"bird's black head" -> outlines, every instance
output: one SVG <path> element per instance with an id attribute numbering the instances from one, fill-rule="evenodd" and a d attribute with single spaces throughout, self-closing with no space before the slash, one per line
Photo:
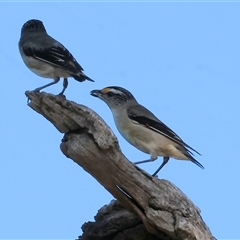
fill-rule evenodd
<path id="1" fill-rule="evenodd" d="M 34 19 L 28 21 L 22 26 L 21 33 L 28 31 L 41 31 L 46 32 L 46 30 L 42 22 L 42 21 Z"/>

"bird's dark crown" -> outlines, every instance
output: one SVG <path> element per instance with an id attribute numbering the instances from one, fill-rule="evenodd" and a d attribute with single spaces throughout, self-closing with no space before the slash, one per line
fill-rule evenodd
<path id="1" fill-rule="evenodd" d="M 46 30 L 42 22 L 42 21 L 34 19 L 27 21 L 22 27 L 22 28 L 21 32 L 35 30 L 41 30 L 45 32 L 46 32 Z"/>
<path id="2" fill-rule="evenodd" d="M 135 99 L 133 95 L 127 90 L 121 87 L 115 86 L 109 86 L 111 87 L 107 87 L 101 90 L 102 94 L 106 95 L 111 98 L 114 98 L 115 101 L 127 102 L 129 100 Z"/>

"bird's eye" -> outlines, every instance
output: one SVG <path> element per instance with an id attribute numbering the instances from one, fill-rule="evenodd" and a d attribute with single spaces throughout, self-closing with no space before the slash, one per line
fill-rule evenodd
<path id="1" fill-rule="evenodd" d="M 110 97 L 111 97 L 115 94 L 113 92 L 109 92 L 106 94 Z"/>

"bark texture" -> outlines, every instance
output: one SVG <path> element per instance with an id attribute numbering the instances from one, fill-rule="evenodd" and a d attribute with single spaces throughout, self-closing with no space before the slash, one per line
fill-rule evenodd
<path id="1" fill-rule="evenodd" d="M 25 92 L 29 100 L 28 105 L 34 110 L 39 113 L 51 122 L 64 136 L 60 145 L 61 150 L 66 157 L 70 158 L 90 174 L 114 196 L 119 201 L 114 201 L 100 209 L 95 218 L 95 222 L 91 222 L 85 223 L 82 227 L 83 231 L 83 235 L 78 238 L 82 240 L 109 239 L 119 240 L 126 239 L 144 239 L 148 240 L 153 239 L 165 239 L 192 240 L 215 239 L 201 217 L 199 208 L 194 205 L 177 187 L 167 180 L 160 180 L 150 175 L 133 164 L 124 156 L 119 147 L 117 138 L 101 117 L 92 110 L 87 107 L 68 100 L 61 96 L 57 96 L 42 92 Z"/>

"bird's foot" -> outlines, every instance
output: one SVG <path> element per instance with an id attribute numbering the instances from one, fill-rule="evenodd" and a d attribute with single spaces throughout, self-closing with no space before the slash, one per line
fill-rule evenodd
<path id="1" fill-rule="evenodd" d="M 57 96 L 61 97 L 65 99 L 66 99 L 66 96 L 62 93 L 64 92 L 60 92 Z"/>
<path id="2" fill-rule="evenodd" d="M 39 91 L 43 88 L 37 88 L 32 91 L 34 92 L 41 92 Z"/>
<path id="3" fill-rule="evenodd" d="M 29 104 L 32 99 L 31 98 L 32 93 L 31 95 L 31 93 L 35 92 L 39 92 L 39 90 L 37 89 L 33 90 L 30 91 L 28 89 L 25 93 L 25 94 L 27 98 L 27 104 Z"/>

